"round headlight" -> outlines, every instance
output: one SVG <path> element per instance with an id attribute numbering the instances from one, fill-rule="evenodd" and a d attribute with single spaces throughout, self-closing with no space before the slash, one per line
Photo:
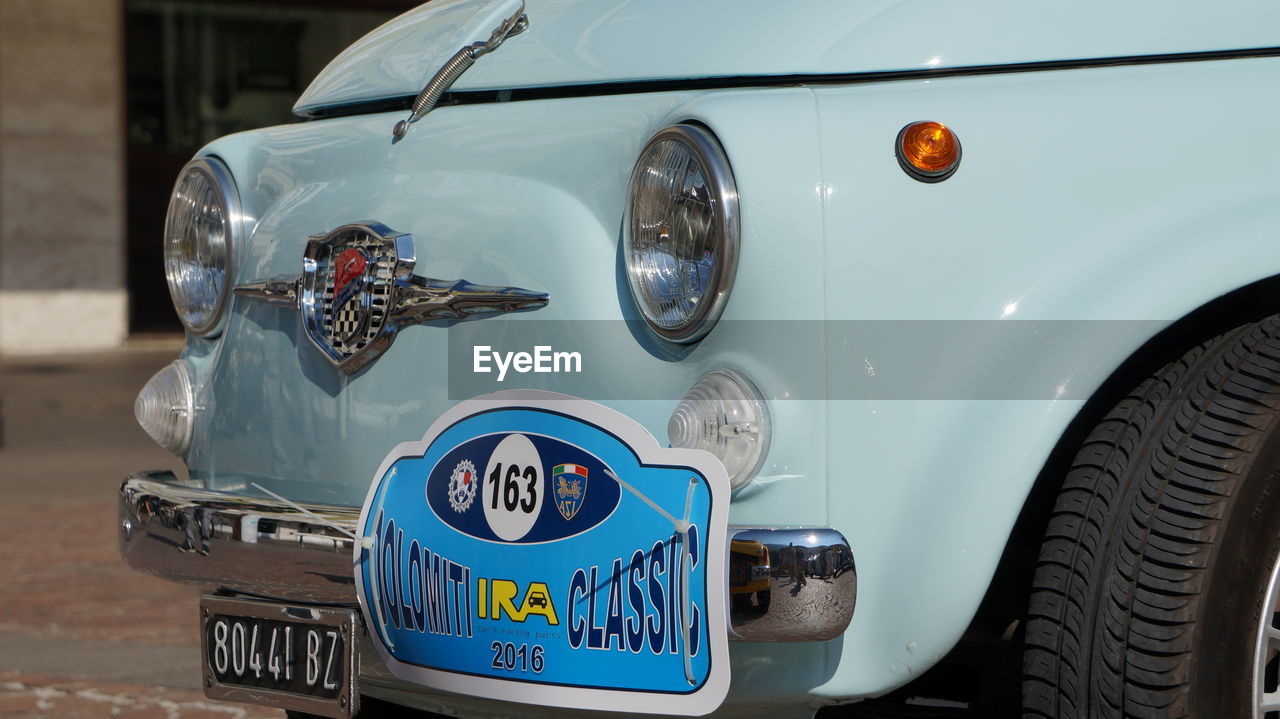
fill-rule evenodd
<path id="1" fill-rule="evenodd" d="M 228 293 L 227 279 L 239 230 L 240 212 L 238 195 L 229 170 L 216 158 L 204 157 L 193 160 L 184 167 L 174 187 L 165 224 L 164 239 L 165 270 L 173 303 L 180 319 L 193 334 L 204 336 L 216 330 Z"/>
<path id="2" fill-rule="evenodd" d="M 738 247 L 738 198 L 732 173 L 723 150 L 707 129 L 691 125 L 675 125 L 656 134 L 643 149 L 631 175 L 624 235 L 624 253 L 632 295 L 643 317 L 659 336 L 675 342 L 693 342 L 706 334 L 723 312 L 735 275 Z"/>
<path id="3" fill-rule="evenodd" d="M 673 447 L 703 449 L 717 456 L 724 465 L 734 489 L 742 487 L 757 474 L 767 454 L 771 436 L 771 424 L 767 404 L 757 388 L 743 374 L 727 369 L 715 369 L 702 376 L 681 401 L 668 422 L 668 438 Z"/>

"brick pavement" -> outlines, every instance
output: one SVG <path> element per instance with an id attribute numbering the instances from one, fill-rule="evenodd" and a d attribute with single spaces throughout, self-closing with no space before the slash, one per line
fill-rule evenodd
<path id="1" fill-rule="evenodd" d="M 156 351 L 128 351 L 101 355 L 1 360 L 0 367 L 3 436 L 0 450 L 0 565 L 8 570 L 0 581 L 0 714 L 1 718 L 100 719 L 280 719 L 282 711 L 207 700 L 199 689 L 197 590 L 134 573 L 121 563 L 116 544 L 116 491 L 123 476 L 134 470 L 181 466 L 178 460 L 154 445 L 136 425 L 131 408 L 137 392 L 151 375 L 178 355 L 176 344 Z"/>
<path id="2" fill-rule="evenodd" d="M 0 718 L 17 717 L 56 717 L 60 719 L 256 719 L 279 718 L 280 712 L 264 708 L 207 700 L 200 691 L 131 684 L 106 684 L 90 680 L 78 680 L 0 671 Z"/>
<path id="3" fill-rule="evenodd" d="M 193 644 L 197 641 L 196 590 L 129 571 L 119 559 L 115 533 L 115 502 L 69 498 L 44 500 L 31 500 L 0 505 L 0 565 L 9 569 L 7 579 L 0 583 L 0 631 L 83 639 L 124 640 L 156 644 Z M 69 531 L 53 531 L 55 521 Z"/>

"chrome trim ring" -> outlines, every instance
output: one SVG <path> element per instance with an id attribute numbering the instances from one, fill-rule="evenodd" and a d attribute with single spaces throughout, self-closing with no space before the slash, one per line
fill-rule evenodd
<path id="1" fill-rule="evenodd" d="M 357 606 L 353 565 L 353 540 L 342 532 L 356 532 L 360 508 L 319 505 L 297 506 L 271 499 L 249 498 L 200 488 L 197 483 L 182 482 L 166 471 L 136 473 L 124 480 L 119 493 L 119 541 L 122 558 L 132 569 L 172 581 L 197 585 L 208 591 L 249 595 L 265 599 L 350 607 Z M 822 528 L 769 528 L 729 527 L 729 639 L 741 641 L 821 641 L 836 638 L 846 630 L 853 615 L 858 585 L 851 546 L 837 530 Z"/>
<path id="2" fill-rule="evenodd" d="M 212 337 L 220 331 L 234 279 L 235 259 L 245 233 L 243 212 L 237 188 L 229 168 L 217 156 L 196 157 L 186 164 L 179 173 L 172 190 L 164 228 L 163 247 L 166 278 L 171 298 L 179 318 L 191 333 L 200 337 Z M 169 264 L 169 232 L 177 191 L 187 176 L 192 171 L 202 173 L 215 187 L 223 209 L 227 229 L 223 283 L 219 293 L 217 303 L 208 321 L 200 325 L 189 325 L 185 312 L 179 307 L 172 270 Z"/>
<path id="3" fill-rule="evenodd" d="M 700 125 L 678 124 L 661 130 L 646 143 L 639 154 L 629 182 L 623 229 L 623 258 L 633 302 L 651 330 L 663 339 L 678 343 L 693 343 L 708 334 L 723 313 L 735 280 L 739 250 L 740 228 L 738 197 L 735 180 L 725 152 L 710 131 Z M 683 325 L 673 328 L 663 328 L 656 323 L 642 298 L 643 294 L 630 260 L 634 198 L 637 179 L 644 170 L 643 159 L 654 144 L 673 139 L 687 146 L 704 166 L 712 190 L 713 218 L 716 234 L 720 237 L 719 260 L 713 270 L 703 302 Z"/>
<path id="4" fill-rule="evenodd" d="M 1280 618 L 1280 556 L 1278 554 L 1269 577 L 1269 581 L 1255 642 L 1253 678 L 1253 718 L 1275 717 L 1280 708 L 1280 627 L 1277 623 Z"/>

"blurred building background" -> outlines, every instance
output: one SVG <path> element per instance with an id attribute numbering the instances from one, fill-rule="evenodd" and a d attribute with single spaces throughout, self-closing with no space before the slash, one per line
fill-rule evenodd
<path id="1" fill-rule="evenodd" d="M 0 356 L 113 349 L 131 335 L 180 332 L 163 275 L 160 237 L 172 183 L 183 164 L 205 143 L 231 132 L 295 121 L 289 110 L 297 96 L 334 55 L 361 35 L 422 0 L 277 0 L 268 3 L 227 0 L 0 0 Z"/>

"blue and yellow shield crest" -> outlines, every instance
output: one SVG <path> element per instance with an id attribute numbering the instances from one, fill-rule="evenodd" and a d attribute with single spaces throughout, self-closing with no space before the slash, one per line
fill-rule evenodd
<path id="1" fill-rule="evenodd" d="M 587 468 L 577 464 L 562 464 L 553 466 L 552 481 L 555 505 L 566 521 L 574 517 L 583 504 L 585 497 L 587 478 Z"/>

